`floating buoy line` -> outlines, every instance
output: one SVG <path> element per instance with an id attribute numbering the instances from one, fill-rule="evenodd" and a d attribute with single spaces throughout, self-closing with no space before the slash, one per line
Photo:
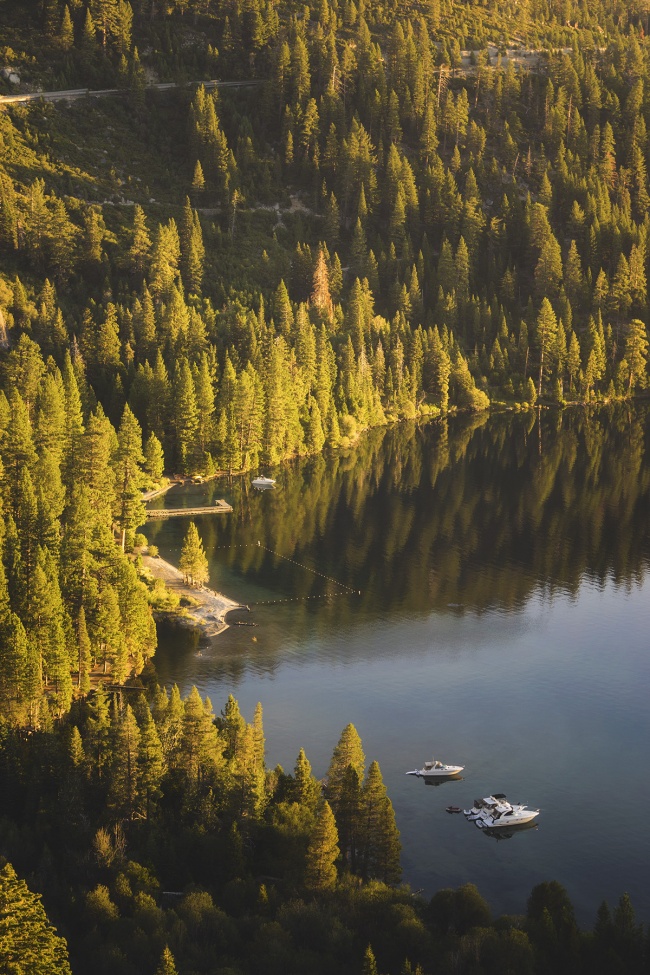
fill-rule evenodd
<path id="1" fill-rule="evenodd" d="M 356 590 L 347 589 L 345 591 L 302 597 L 290 597 L 268 600 L 254 602 L 247 604 L 249 607 L 267 605 L 275 605 L 285 603 L 300 602 L 304 602 L 312 600 L 329 599 L 339 596 L 361 595 L 361 590 Z"/>
<path id="2" fill-rule="evenodd" d="M 257 601 L 247 604 L 244 608 L 249 609 L 253 606 L 274 605 L 296 602 L 304 602 L 312 600 L 331 599 L 338 596 L 361 596 L 361 591 L 348 586 L 336 579 L 282 554 L 264 545 L 258 540 L 257 542 L 245 543 L 238 545 L 216 546 L 214 550 L 219 550 L 254 547 L 259 548 L 312 574 L 320 577 L 332 583 L 339 588 L 339 592 L 329 592 L 317 595 L 298 597 L 283 597 L 275 599 Z"/>

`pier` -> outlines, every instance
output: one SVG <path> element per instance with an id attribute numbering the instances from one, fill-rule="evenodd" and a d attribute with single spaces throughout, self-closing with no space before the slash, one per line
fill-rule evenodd
<path id="1" fill-rule="evenodd" d="M 160 519 L 165 519 L 173 517 L 187 517 L 200 516 L 208 514 L 228 513 L 233 511 L 232 506 L 223 499 L 219 499 L 213 503 L 215 504 L 198 507 L 146 509 L 147 520 Z"/>

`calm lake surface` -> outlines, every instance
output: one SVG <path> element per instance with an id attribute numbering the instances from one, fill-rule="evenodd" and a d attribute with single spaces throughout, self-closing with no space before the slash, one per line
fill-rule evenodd
<path id="1" fill-rule="evenodd" d="M 227 498 L 235 512 L 195 519 L 210 559 L 211 585 L 252 608 L 237 618 L 256 626 L 234 626 L 208 645 L 187 632 L 161 627 L 156 663 L 161 683 L 177 682 L 184 694 L 195 684 L 219 712 L 232 691 L 249 721 L 258 700 L 263 703 L 268 765 L 292 769 L 303 746 L 317 776 L 323 776 L 343 726 L 352 721 L 362 737 L 367 760 L 378 759 L 402 834 L 404 879 L 428 896 L 441 887 L 475 882 L 496 913 L 522 913 L 533 885 L 554 878 L 567 887 L 581 924 L 592 925 L 599 902 L 629 892 L 639 920 L 650 921 L 650 778 L 647 771 L 650 736 L 650 467 L 648 411 L 609 410 L 482 417 L 373 431 L 355 449 L 276 470 L 277 490 L 256 493 L 248 478 L 172 490 L 156 503 L 176 507 Z M 540 809 L 539 827 L 498 841 L 444 809 L 496 791 Z M 435 787 L 403 774 L 433 757 L 466 766 L 463 779 Z M 187 520 L 150 522 L 145 531 L 164 556 L 177 564 Z"/>

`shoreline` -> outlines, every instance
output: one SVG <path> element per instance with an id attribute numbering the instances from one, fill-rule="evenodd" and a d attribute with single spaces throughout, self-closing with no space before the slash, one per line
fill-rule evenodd
<path id="1" fill-rule="evenodd" d="M 196 604 L 182 607 L 181 611 L 159 611 L 180 623 L 201 630 L 206 637 L 213 638 L 229 627 L 225 619 L 227 613 L 235 609 L 246 609 L 244 605 L 230 599 L 224 595 L 208 588 L 196 588 L 185 583 L 183 575 L 179 569 L 164 559 L 142 554 L 143 567 L 149 571 L 154 579 L 162 579 L 168 588 Z"/>

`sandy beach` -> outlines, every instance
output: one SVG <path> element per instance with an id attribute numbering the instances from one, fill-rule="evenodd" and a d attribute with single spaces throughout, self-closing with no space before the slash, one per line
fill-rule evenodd
<path id="1" fill-rule="evenodd" d="M 177 617 L 178 621 L 197 627 L 208 637 L 214 637 L 227 628 L 225 617 L 228 612 L 242 605 L 209 588 L 196 588 L 186 584 L 180 570 L 162 558 L 143 555 L 142 560 L 144 566 L 154 578 L 162 579 L 168 587 L 181 597 L 185 597 L 196 604 L 183 607 L 183 614 Z"/>

